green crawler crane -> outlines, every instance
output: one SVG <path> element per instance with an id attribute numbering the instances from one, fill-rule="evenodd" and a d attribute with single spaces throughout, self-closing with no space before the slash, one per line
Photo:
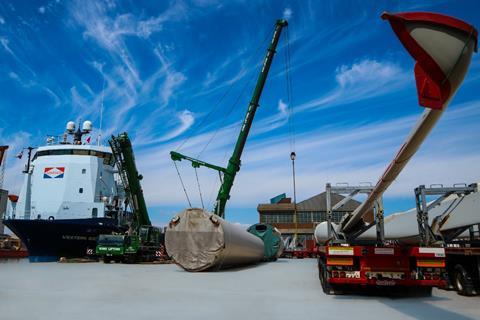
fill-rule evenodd
<path id="1" fill-rule="evenodd" d="M 143 193 L 140 182 L 143 178 L 137 171 L 132 145 L 127 133 L 123 133 L 115 137 L 114 135 L 109 141 L 115 160 L 118 171 L 125 189 L 130 206 L 133 212 L 133 220 L 127 234 L 105 234 L 99 236 L 96 251 L 97 256 L 101 257 L 107 263 L 114 261 L 133 263 L 137 262 L 152 261 L 164 256 L 164 252 L 162 243 L 163 235 L 159 229 L 151 225 Z"/>

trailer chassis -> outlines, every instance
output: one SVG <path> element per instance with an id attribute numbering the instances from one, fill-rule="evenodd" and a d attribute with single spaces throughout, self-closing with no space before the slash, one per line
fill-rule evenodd
<path id="1" fill-rule="evenodd" d="M 346 235 L 339 234 L 332 225 L 333 212 L 339 209 L 357 194 L 369 194 L 374 187 L 364 185 L 354 186 L 332 186 L 327 182 L 326 189 L 327 211 L 327 226 L 329 241 L 324 245 L 318 247 L 318 259 L 319 277 L 325 294 L 337 294 L 350 291 L 374 289 L 395 292 L 406 292 L 419 295 L 431 295 L 432 287 L 438 287 L 442 288 L 446 286 L 445 251 L 444 247 L 424 246 L 407 246 L 384 240 L 383 207 L 381 198 L 376 200 L 374 208 L 374 222 L 358 228 L 356 232 Z M 372 242 L 357 239 L 361 233 L 373 226 L 376 226 L 376 240 Z M 332 206 L 331 199 L 331 192 L 347 195 L 343 200 Z"/>

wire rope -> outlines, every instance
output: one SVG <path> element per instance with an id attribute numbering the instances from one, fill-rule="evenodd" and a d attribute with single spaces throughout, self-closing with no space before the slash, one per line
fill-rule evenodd
<path id="1" fill-rule="evenodd" d="M 182 142 L 176 149 L 176 151 L 180 150 L 192 137 L 196 133 L 197 133 L 200 128 L 202 128 L 207 121 L 210 117 L 212 115 L 216 112 L 221 103 L 232 90 L 237 83 L 238 82 L 232 82 L 229 86 L 225 92 L 214 106 L 210 112 L 203 118 L 199 125 L 194 128 L 191 132 Z M 268 38 L 270 34 L 268 32 L 264 39 L 256 48 L 247 61 L 247 66 L 252 62 L 254 57 L 258 55 L 259 50 L 263 47 Z M 231 112 L 229 112 L 224 118 L 228 117 Z"/>
<path id="2" fill-rule="evenodd" d="M 188 205 L 189 203 L 190 208 L 192 208 L 191 202 L 190 200 L 186 189 L 182 178 L 177 165 L 175 160 L 174 163 L 174 164 L 179 178 L 184 192 L 187 199 Z"/>
<path id="3" fill-rule="evenodd" d="M 202 206 L 202 209 L 205 209 L 203 199 L 200 183 L 198 176 L 197 168 L 195 166 L 194 170 L 195 170 L 196 179 L 199 192 L 201 202 Z"/>

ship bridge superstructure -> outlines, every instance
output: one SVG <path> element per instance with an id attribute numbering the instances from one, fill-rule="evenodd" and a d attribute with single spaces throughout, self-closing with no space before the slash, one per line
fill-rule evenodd
<path id="1" fill-rule="evenodd" d="M 105 218 L 113 218 L 119 221 L 124 219 L 125 212 L 122 208 L 124 197 L 124 191 L 120 183 L 115 165 L 115 161 L 110 146 L 94 145 L 90 144 L 90 137 L 84 139 L 83 135 L 89 134 L 91 130 L 91 122 L 85 121 L 83 130 L 76 130 L 72 121 L 67 124 L 67 129 L 62 139 L 57 140 L 52 138 L 47 139 L 47 145 L 37 148 L 33 156 L 29 152 L 29 160 L 26 166 L 24 181 L 15 213 L 14 219 L 39 220 L 72 219 Z M 72 139 L 68 139 L 71 135 Z"/>
<path id="2" fill-rule="evenodd" d="M 16 212 L 18 218 L 31 219 L 64 219 L 99 218 L 107 216 L 112 206 L 119 206 L 119 198 L 115 176 L 114 160 L 110 147 L 87 145 L 59 144 L 39 147 L 28 169 L 20 196 Z"/>

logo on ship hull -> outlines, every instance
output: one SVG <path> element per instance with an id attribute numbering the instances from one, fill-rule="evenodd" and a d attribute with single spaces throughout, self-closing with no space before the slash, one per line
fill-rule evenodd
<path id="1" fill-rule="evenodd" d="M 44 173 L 43 178 L 46 179 L 62 179 L 64 176 L 65 167 L 48 167 L 44 169 Z"/>

